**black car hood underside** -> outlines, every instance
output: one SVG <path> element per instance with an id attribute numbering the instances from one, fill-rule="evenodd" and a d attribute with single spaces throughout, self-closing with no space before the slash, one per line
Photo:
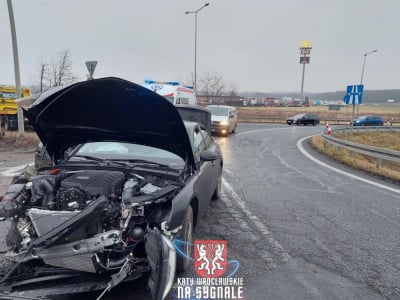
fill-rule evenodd
<path id="1" fill-rule="evenodd" d="M 64 151 L 69 147 L 88 142 L 99 141 L 121 141 L 151 146 L 173 152 L 195 167 L 193 154 L 184 124 L 177 110 L 169 101 L 157 94 L 137 84 L 118 78 L 109 77 L 81 82 L 64 87 L 53 89 L 42 94 L 26 111 L 27 116 L 49 154 L 55 161 L 62 159 Z"/>

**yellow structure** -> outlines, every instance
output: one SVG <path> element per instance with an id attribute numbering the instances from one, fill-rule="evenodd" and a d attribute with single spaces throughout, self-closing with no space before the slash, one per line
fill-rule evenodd
<path id="1" fill-rule="evenodd" d="M 17 103 L 15 102 L 16 98 L 16 88 L 13 86 L 0 86 L 0 118 L 3 118 L 7 129 L 17 129 Z M 22 88 L 21 93 L 22 97 L 26 97 L 31 95 L 30 89 L 26 88 Z"/>
<path id="2" fill-rule="evenodd" d="M 310 41 L 308 40 L 304 40 L 301 42 L 300 49 L 312 49 L 312 45 Z"/>

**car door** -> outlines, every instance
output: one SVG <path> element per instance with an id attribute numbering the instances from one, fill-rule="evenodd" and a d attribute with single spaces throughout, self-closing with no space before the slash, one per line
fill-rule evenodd
<path id="1" fill-rule="evenodd" d="M 307 116 L 307 124 L 309 124 L 313 125 L 315 118 L 313 115 L 309 114 Z"/>
<path id="2" fill-rule="evenodd" d="M 194 192 L 198 198 L 199 202 L 199 213 L 203 214 L 208 205 L 211 198 L 215 190 L 219 172 L 220 165 L 219 167 L 217 161 L 202 161 L 200 157 L 202 152 L 206 150 L 212 146 L 212 140 L 209 136 L 205 128 L 202 129 L 200 126 L 196 126 L 193 131 L 193 147 L 195 160 L 199 170 L 197 175 L 196 182 L 194 186 Z"/>
<path id="3" fill-rule="evenodd" d="M 303 116 L 301 120 L 301 124 L 306 125 L 307 125 L 309 120 L 308 121 L 309 117 L 307 114 Z"/>
<path id="4" fill-rule="evenodd" d="M 303 124 L 306 125 L 308 124 L 309 120 L 309 114 L 308 116 L 307 114 L 303 116 Z"/>

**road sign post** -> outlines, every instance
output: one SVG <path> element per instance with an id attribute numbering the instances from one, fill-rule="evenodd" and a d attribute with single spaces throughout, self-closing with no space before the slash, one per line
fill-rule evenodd
<path id="1" fill-rule="evenodd" d="M 363 92 L 364 86 L 362 85 L 350 85 L 352 86 L 347 86 L 347 92 L 343 99 L 346 105 L 350 104 L 350 102 L 353 106 L 352 115 L 350 126 L 351 126 L 350 135 L 350 141 L 352 141 L 354 121 L 355 111 L 355 105 L 358 104 L 356 105 L 362 104 Z"/>
<path id="2" fill-rule="evenodd" d="M 86 65 L 89 72 L 88 80 L 92 80 L 93 78 L 93 74 L 97 65 L 97 61 L 86 61 Z"/>

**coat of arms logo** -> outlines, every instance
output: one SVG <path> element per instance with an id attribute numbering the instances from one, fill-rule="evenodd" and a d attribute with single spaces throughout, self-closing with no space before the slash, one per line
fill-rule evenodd
<path id="1" fill-rule="evenodd" d="M 225 273 L 227 265 L 227 240 L 195 240 L 194 245 L 194 266 L 197 274 L 203 277 L 212 278 L 220 277 Z"/>

